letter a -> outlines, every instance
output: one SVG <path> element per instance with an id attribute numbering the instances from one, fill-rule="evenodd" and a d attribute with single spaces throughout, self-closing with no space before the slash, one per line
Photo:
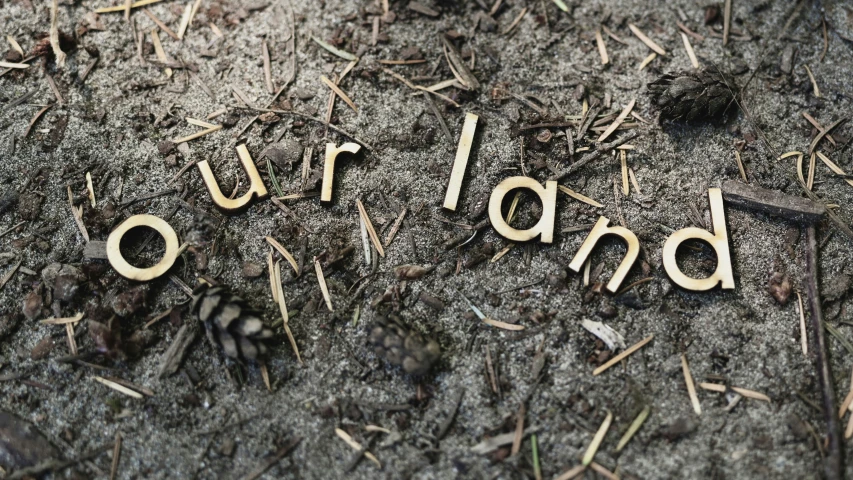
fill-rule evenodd
<path id="1" fill-rule="evenodd" d="M 334 175 L 334 170 L 336 159 L 339 153 L 346 152 L 353 154 L 357 153 L 361 147 L 357 144 L 350 142 L 342 145 L 337 148 L 334 143 L 327 143 L 324 164 L 324 171 L 321 190 L 321 202 L 330 202 L 332 198 L 333 181 Z"/>
<path id="2" fill-rule="evenodd" d="M 540 240 L 544 243 L 551 243 L 553 239 L 554 222 L 556 211 L 557 181 L 547 181 L 544 188 L 534 179 L 522 176 L 507 178 L 496 186 L 491 195 L 489 203 L 489 215 L 492 226 L 502 236 L 513 241 L 528 241 L 541 234 Z M 520 230 L 513 228 L 507 224 L 502 215 L 501 208 L 504 197 L 510 191 L 519 188 L 528 188 L 538 195 L 543 206 L 541 218 L 537 224 L 528 230 Z"/>
<path id="3" fill-rule="evenodd" d="M 626 228 L 618 226 L 608 227 L 609 219 L 601 216 L 589 234 L 568 267 L 575 272 L 579 272 L 582 267 L 595 246 L 602 236 L 610 234 L 621 237 L 627 243 L 627 251 L 625 256 L 608 283 L 606 288 L 612 293 L 616 293 L 623 280 L 627 275 L 638 256 L 639 250 L 639 241 L 634 233 Z"/>
<path id="4" fill-rule="evenodd" d="M 712 289 L 720 282 L 723 289 L 734 289 L 735 287 L 732 270 L 721 190 L 717 188 L 711 188 L 708 193 L 709 197 L 714 234 L 695 227 L 690 227 L 676 231 L 666 241 L 663 248 L 663 262 L 666 272 L 674 283 L 686 289 L 698 291 L 704 291 Z M 697 239 L 707 242 L 715 250 L 717 258 L 717 268 L 712 275 L 704 279 L 695 279 L 684 275 L 676 263 L 676 251 L 680 244 L 689 239 Z"/>
<path id="5" fill-rule="evenodd" d="M 250 181 L 249 190 L 239 198 L 231 199 L 227 198 L 221 191 L 215 177 L 207 160 L 199 162 L 198 166 L 204 182 L 210 194 L 215 205 L 221 210 L 227 213 L 237 213 L 247 207 L 255 195 L 259 199 L 267 197 L 268 193 L 249 153 L 245 145 L 241 145 L 237 146 L 237 150 L 242 166 Z"/>

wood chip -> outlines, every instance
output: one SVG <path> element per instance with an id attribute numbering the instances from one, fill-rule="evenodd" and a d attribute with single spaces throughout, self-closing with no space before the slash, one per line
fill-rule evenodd
<path id="1" fill-rule="evenodd" d="M 357 199 L 356 202 L 361 219 L 364 223 L 373 244 L 380 256 L 385 257 L 384 249 L 366 211 L 366 210 L 360 199 Z"/>
<path id="2" fill-rule="evenodd" d="M 482 319 L 483 323 L 499 328 L 506 330 L 515 331 L 520 331 L 525 329 L 524 325 L 511 324 L 504 322 L 492 319 L 486 317 Z"/>
<path id="3" fill-rule="evenodd" d="M 686 50 L 691 63 L 694 68 L 699 69 L 700 65 L 697 58 L 694 50 L 686 33 L 681 32 L 681 36 Z"/>
<path id="4" fill-rule="evenodd" d="M 817 151 L 815 153 L 832 171 L 838 175 L 842 176 L 849 185 L 853 186 L 853 179 L 848 178 L 847 173 L 831 160 L 821 152 Z"/>
<path id="5" fill-rule="evenodd" d="M 686 356 L 686 354 L 682 354 L 681 359 L 682 369 L 691 402 L 694 410 L 697 415 L 701 415 L 702 413 L 701 406 L 696 391 L 694 381 L 689 368 Z"/>
<path id="6" fill-rule="evenodd" d="M 617 454 L 622 450 L 641 427 L 649 415 L 651 410 L 649 406 L 646 406 L 638 415 L 634 420 L 619 442 L 616 449 Z"/>
<path id="7" fill-rule="evenodd" d="M 269 236 L 265 237 L 266 242 L 274 248 L 284 257 L 294 270 L 297 276 L 299 276 L 301 272 L 300 271 L 299 266 L 295 259 L 286 248 L 273 238 Z"/>
<path id="8" fill-rule="evenodd" d="M 605 65 L 609 63 L 609 58 L 604 41 L 601 34 L 601 30 L 600 28 L 596 30 L 595 35 L 596 40 L 598 49 L 601 59 L 601 64 Z"/>
<path id="9" fill-rule="evenodd" d="M 130 397 L 138 399 L 142 399 L 143 395 L 131 389 L 117 383 L 113 381 L 97 376 L 93 376 L 92 379 L 110 388 Z"/>
<path id="10" fill-rule="evenodd" d="M 314 257 L 313 261 L 319 285 L 325 301 L 327 307 L 330 312 L 334 311 L 331 300 L 328 290 L 323 272 L 320 263 L 316 257 Z"/>
<path id="11" fill-rule="evenodd" d="M 606 363 L 600 366 L 593 371 L 593 375 L 596 376 L 600 374 L 629 356 L 650 342 L 655 336 L 651 335 L 630 347 L 626 350 L 612 358 Z"/>
<path id="12" fill-rule="evenodd" d="M 733 391 L 747 398 L 750 398 L 770 402 L 770 398 L 763 394 L 755 391 L 737 387 L 728 387 Z M 700 383 L 699 386 L 703 389 L 722 393 L 726 392 L 726 386 L 712 383 Z"/>
<path id="13" fill-rule="evenodd" d="M 641 30 L 631 23 L 627 24 L 634 35 L 652 50 L 660 55 L 666 55 L 666 51 L 661 47 L 642 32 Z"/>
<path id="14" fill-rule="evenodd" d="M 558 189 L 564 193 L 575 199 L 588 204 L 595 207 L 600 208 L 604 207 L 602 204 L 586 196 L 568 188 L 562 185 L 558 185 Z"/>
<path id="15" fill-rule="evenodd" d="M 605 419 L 602 423 L 589 446 L 582 460 L 582 465 L 588 466 L 593 460 L 611 424 L 613 417 L 612 412 L 608 411 Z"/>
<path id="16" fill-rule="evenodd" d="M 358 111 L 357 107 L 353 102 L 335 83 L 328 79 L 325 75 L 321 75 L 320 79 L 324 83 L 357 113 Z"/>
<path id="17" fill-rule="evenodd" d="M 748 185 L 734 180 L 726 180 L 721 186 L 724 200 L 729 204 L 781 217 L 789 220 L 807 224 L 812 224 L 822 220 L 826 210 L 825 206 L 809 199 L 783 193 L 777 190 L 770 190 Z"/>

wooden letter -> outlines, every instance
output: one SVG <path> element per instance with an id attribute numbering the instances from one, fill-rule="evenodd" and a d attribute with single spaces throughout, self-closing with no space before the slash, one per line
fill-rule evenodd
<path id="1" fill-rule="evenodd" d="M 207 160 L 199 162 L 198 166 L 205 184 L 210 194 L 215 205 L 221 210 L 226 213 L 237 213 L 246 208 L 255 196 L 259 199 L 264 198 L 268 196 L 268 192 L 255 166 L 252 158 L 245 145 L 238 145 L 237 150 L 242 166 L 250 181 L 250 185 L 248 191 L 240 197 L 235 199 L 230 199 L 222 193 Z"/>
<path id="2" fill-rule="evenodd" d="M 691 227 L 679 230 L 673 233 L 666 241 L 663 248 L 663 263 L 666 271 L 673 282 L 686 289 L 698 291 L 704 291 L 712 289 L 721 281 L 723 289 L 735 289 L 726 228 L 722 194 L 720 189 L 712 188 L 708 191 L 714 234 L 695 227 Z M 676 252 L 679 245 L 687 239 L 698 239 L 706 242 L 715 250 L 717 258 L 717 268 L 712 275 L 704 279 L 694 279 L 683 274 L 676 262 Z"/>
<path id="3" fill-rule="evenodd" d="M 332 198 L 332 194 L 335 162 L 338 154 L 342 152 L 347 152 L 353 154 L 357 153 L 362 148 L 358 144 L 350 142 L 344 144 L 337 148 L 334 143 L 327 143 L 324 164 L 324 171 L 321 190 L 321 202 L 330 202 Z"/>
<path id="4" fill-rule="evenodd" d="M 553 239 L 554 222 L 556 211 L 557 181 L 547 181 L 544 188 L 534 179 L 522 176 L 509 177 L 496 186 L 491 195 L 489 203 L 489 215 L 492 226 L 502 236 L 513 241 L 528 241 L 541 234 L 540 240 L 544 243 L 551 243 Z M 507 224 L 502 215 L 501 208 L 503 199 L 509 191 L 520 188 L 526 188 L 531 190 L 539 196 L 543 209 L 539 222 L 531 228 L 526 230 L 520 230 L 513 228 Z"/>
<path id="5" fill-rule="evenodd" d="M 478 120 L 478 116 L 471 113 L 467 113 L 465 119 L 458 147 L 444 201 L 443 207 L 452 211 L 456 210 L 458 199 L 460 194 L 461 186 L 465 173 L 470 152 Z"/>
<path id="6" fill-rule="evenodd" d="M 119 225 L 116 229 L 111 232 L 106 243 L 106 249 L 108 261 L 119 274 L 128 279 L 139 281 L 148 281 L 159 277 L 167 272 L 173 265 L 181 250 L 177 236 L 174 230 L 165 220 L 149 214 L 133 215 Z M 121 238 L 130 230 L 141 226 L 152 228 L 162 236 L 165 242 L 166 250 L 163 257 L 158 264 L 148 268 L 138 268 L 131 265 L 125 260 L 120 251 Z"/>
<path id="7" fill-rule="evenodd" d="M 604 216 L 600 217 L 571 262 L 569 268 L 576 272 L 580 271 L 593 249 L 603 235 L 616 235 L 622 238 L 627 244 L 627 251 L 625 256 L 608 283 L 606 288 L 612 293 L 616 292 L 633 265 L 637 258 L 639 253 L 639 242 L 635 234 L 626 228 L 618 226 L 608 227 L 609 220 Z"/>

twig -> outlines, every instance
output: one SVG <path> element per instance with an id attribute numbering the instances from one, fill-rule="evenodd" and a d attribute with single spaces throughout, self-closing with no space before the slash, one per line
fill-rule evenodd
<path id="1" fill-rule="evenodd" d="M 807 289 L 812 331 L 811 335 L 814 341 L 815 363 L 822 395 L 824 416 L 827 426 L 827 433 L 829 442 L 827 455 L 824 466 L 826 478 L 830 480 L 839 480 L 843 478 L 842 455 L 839 425 L 835 414 L 836 410 L 833 379 L 827 355 L 827 349 L 823 326 L 823 321 L 818 288 L 817 240 L 814 225 L 806 228 L 807 238 L 806 253 Z"/>
<path id="2" fill-rule="evenodd" d="M 260 477 L 261 475 L 287 455 L 295 448 L 302 439 L 301 437 L 297 437 L 281 448 L 269 459 L 264 462 L 249 473 L 241 478 L 241 480 L 253 480 Z"/>

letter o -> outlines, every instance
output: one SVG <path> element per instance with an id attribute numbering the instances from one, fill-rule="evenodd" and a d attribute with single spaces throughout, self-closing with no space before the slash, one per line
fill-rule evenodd
<path id="1" fill-rule="evenodd" d="M 138 281 L 148 281 L 159 277 L 166 273 L 173 265 L 181 250 L 176 232 L 166 221 L 156 216 L 147 214 L 133 215 L 123 222 L 114 230 L 110 234 L 107 240 L 106 247 L 108 261 L 119 274 L 128 279 Z M 153 229 L 161 235 L 165 242 L 165 252 L 161 260 L 156 265 L 146 268 L 140 268 L 130 265 L 124 258 L 120 251 L 120 241 L 129 230 L 141 226 L 145 226 Z"/>

